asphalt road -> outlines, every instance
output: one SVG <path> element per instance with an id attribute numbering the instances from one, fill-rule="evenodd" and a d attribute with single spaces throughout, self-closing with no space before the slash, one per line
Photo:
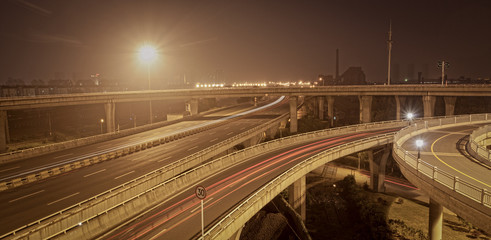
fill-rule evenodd
<path id="1" fill-rule="evenodd" d="M 459 146 L 464 138 L 482 125 L 473 124 L 464 126 L 445 128 L 431 131 L 408 139 L 402 146 L 405 149 L 416 156 L 418 151 L 417 147 L 415 143 L 417 139 L 421 139 L 424 143 L 421 149 L 421 159 L 452 175 L 457 176 L 462 180 L 466 181 L 480 188 L 491 189 L 491 168 L 483 165 L 462 154 L 460 149 L 464 146 Z"/>
<path id="2" fill-rule="evenodd" d="M 366 132 L 359 132 L 333 137 L 289 147 L 252 157 L 245 162 L 217 174 L 199 184 L 206 188 L 208 193 L 207 197 L 204 201 L 204 216 L 205 226 L 208 226 L 225 214 L 234 206 L 266 183 L 297 163 L 328 148 L 345 143 L 367 137 L 389 132 L 397 131 L 399 129 L 388 129 Z M 102 239 L 190 239 L 199 236 L 201 229 L 200 201 L 196 198 L 193 187 L 184 190 L 179 194 L 130 222 L 106 234 Z"/>
<path id="3" fill-rule="evenodd" d="M 244 116 L 236 120 L 225 122 L 221 126 L 168 143 L 122 157 L 65 173 L 57 176 L 6 191 L 0 192 L 0 235 L 8 232 L 96 195 L 107 190 L 166 165 L 174 161 L 192 154 L 263 123 L 289 111 L 288 101 L 284 101 L 274 108 Z M 60 152 L 52 154 L 47 159 L 43 158 L 38 161 L 47 161 L 52 159 L 77 156 L 87 154 L 88 151 L 97 151 L 113 147 L 118 144 L 124 144 L 142 139 L 151 138 L 155 136 L 177 131 L 181 129 L 208 121 L 242 112 L 246 109 L 233 108 L 228 110 L 205 116 L 199 120 L 186 122 L 111 141 L 80 148 L 71 149 L 67 152 Z M 23 162 L 18 164 L 30 164 Z"/>

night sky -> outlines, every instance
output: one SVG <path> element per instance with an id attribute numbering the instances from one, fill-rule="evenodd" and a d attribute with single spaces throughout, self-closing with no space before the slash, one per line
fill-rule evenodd
<path id="1" fill-rule="evenodd" d="M 99 73 L 106 77 L 132 81 L 140 81 L 146 70 L 136 56 L 137 48 L 146 42 L 159 47 L 159 59 L 151 67 L 151 74 L 155 82 L 175 81 L 179 74 L 186 73 L 189 81 L 202 81 L 211 74 L 219 73 L 220 80 L 228 82 L 243 81 L 285 81 L 312 80 L 319 74 L 335 74 L 335 50 L 340 50 L 340 73 L 344 72 L 349 66 L 361 66 L 369 82 L 381 82 L 386 80 L 387 68 L 387 39 L 390 19 L 392 19 L 393 40 L 392 63 L 398 66 L 401 77 L 406 75 L 410 64 L 414 64 L 414 72 L 424 71 L 423 75 L 429 78 L 439 77 L 438 60 L 450 61 L 449 78 L 457 78 L 463 76 L 475 78 L 491 78 L 491 1 L 486 0 L 452 1 L 370 1 L 366 0 L 352 1 L 272 1 L 262 0 L 232 1 L 160 1 L 130 0 L 107 1 L 45 0 L 41 1 L 25 0 L 1 0 L 0 5 L 0 81 L 6 81 L 7 77 L 22 78 L 27 82 L 35 78 L 48 80 L 56 77 L 73 78 L 88 78 L 89 74 Z"/>

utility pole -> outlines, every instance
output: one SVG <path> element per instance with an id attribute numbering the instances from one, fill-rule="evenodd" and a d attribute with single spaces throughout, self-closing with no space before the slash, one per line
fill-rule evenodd
<path id="1" fill-rule="evenodd" d="M 388 70 L 387 85 L 390 85 L 391 75 L 391 58 L 392 40 L 391 22 L 391 19 L 390 21 L 389 28 L 388 39 L 387 44 L 388 42 Z"/>
<path id="2" fill-rule="evenodd" d="M 450 64 L 449 62 L 445 61 L 439 61 L 438 63 L 438 67 L 442 69 L 442 73 L 441 71 L 442 77 L 441 76 L 442 81 L 442 87 L 444 84 L 445 68 L 448 68 Z"/>

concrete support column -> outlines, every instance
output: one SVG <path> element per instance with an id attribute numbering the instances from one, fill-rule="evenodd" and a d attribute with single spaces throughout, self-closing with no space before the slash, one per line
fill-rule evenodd
<path id="1" fill-rule="evenodd" d="M 289 193 L 289 203 L 301 217 L 304 222 L 306 219 L 306 176 L 304 175 L 299 179 L 289 186 L 288 195 Z"/>
<path id="2" fill-rule="evenodd" d="M 238 231 L 234 233 L 229 239 L 230 240 L 240 240 L 241 233 L 244 228 L 244 226 L 243 226 L 238 230 L 236 230 Z"/>
<path id="3" fill-rule="evenodd" d="M 385 179 L 385 170 L 388 157 L 391 151 L 389 144 L 383 149 L 381 151 L 381 155 L 377 155 L 378 157 L 374 157 L 373 149 L 368 151 L 368 155 L 370 170 L 370 186 L 369 184 L 370 189 L 376 192 L 385 192 L 385 187 L 384 183 Z"/>
<path id="4" fill-rule="evenodd" d="M 192 99 L 186 102 L 186 112 L 187 110 L 190 114 L 191 115 L 197 115 L 198 113 L 198 99 Z"/>
<path id="5" fill-rule="evenodd" d="M 290 133 L 296 133 L 298 130 L 297 110 L 297 101 L 298 97 L 296 96 L 292 96 L 289 98 L 290 110 Z"/>
<path id="6" fill-rule="evenodd" d="M 319 96 L 317 97 L 318 105 L 318 116 L 320 120 L 324 120 L 324 98 L 323 96 Z"/>
<path id="7" fill-rule="evenodd" d="M 104 105 L 106 119 L 106 123 L 107 129 L 106 128 L 107 133 L 111 133 L 115 132 L 115 103 L 111 101 L 110 102 L 106 102 Z"/>
<path id="8" fill-rule="evenodd" d="M 8 133 L 7 116 L 7 111 L 2 111 L 4 110 L 0 111 L 0 153 L 3 153 L 7 151 L 7 137 Z"/>
<path id="9" fill-rule="evenodd" d="M 429 236 L 430 240 L 441 240 L 442 238 L 442 233 L 443 213 L 443 209 L 442 205 L 441 205 L 432 199 L 430 197 L 429 216 Z"/>
<path id="10" fill-rule="evenodd" d="M 396 120 L 401 120 L 401 103 L 404 104 L 405 102 L 406 97 L 401 96 L 397 96 L 396 94 L 395 98 L 396 102 Z"/>
<path id="11" fill-rule="evenodd" d="M 275 136 L 278 131 L 278 130 L 280 126 L 278 125 L 276 126 L 274 126 L 267 130 L 266 133 L 266 137 L 270 139 L 274 139 Z"/>
<path id="12" fill-rule="evenodd" d="M 372 100 L 372 96 L 358 96 L 360 105 L 360 123 L 367 123 L 371 122 L 371 110 Z"/>
<path id="13" fill-rule="evenodd" d="M 454 111 L 455 107 L 456 97 L 452 97 L 446 96 L 444 97 L 445 107 L 445 114 L 446 116 L 450 116 L 454 115 Z"/>
<path id="14" fill-rule="evenodd" d="M 335 100 L 334 96 L 327 96 L 328 112 L 328 118 L 330 121 L 330 127 L 333 127 L 334 125 L 334 100 Z"/>
<path id="15" fill-rule="evenodd" d="M 433 117 L 434 115 L 434 108 L 436 100 L 436 97 L 434 96 L 422 96 L 424 111 L 424 117 Z"/>

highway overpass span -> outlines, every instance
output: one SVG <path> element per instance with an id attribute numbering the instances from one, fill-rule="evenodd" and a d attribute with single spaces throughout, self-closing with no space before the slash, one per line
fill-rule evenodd
<path id="1" fill-rule="evenodd" d="M 444 97 L 445 105 L 445 115 L 449 116 L 454 114 L 456 97 L 469 96 L 491 97 L 491 85 L 452 85 L 448 86 L 434 85 L 364 85 L 362 86 L 333 86 L 306 88 L 298 87 L 240 88 L 195 89 L 116 92 L 57 95 L 47 95 L 31 97 L 0 98 L 0 152 L 5 151 L 6 147 L 8 126 L 7 111 L 11 110 L 92 104 L 104 104 L 108 132 L 114 132 L 116 127 L 115 120 L 115 112 L 117 108 L 117 103 L 143 101 L 150 101 L 172 99 L 186 99 L 189 112 L 193 115 L 198 113 L 199 98 L 234 97 L 279 96 L 289 96 L 291 101 L 291 117 L 290 132 L 297 132 L 297 121 L 295 109 L 298 96 L 311 96 L 316 97 L 319 104 L 319 116 L 324 116 L 324 102 L 328 105 L 327 118 L 333 121 L 333 107 L 336 96 L 358 96 L 360 104 L 360 123 L 366 123 L 371 121 L 371 108 L 373 96 L 394 96 L 396 101 L 396 120 L 401 120 L 401 105 L 404 105 L 406 96 L 422 96 L 425 117 L 433 117 L 435 105 L 437 95 Z"/>

